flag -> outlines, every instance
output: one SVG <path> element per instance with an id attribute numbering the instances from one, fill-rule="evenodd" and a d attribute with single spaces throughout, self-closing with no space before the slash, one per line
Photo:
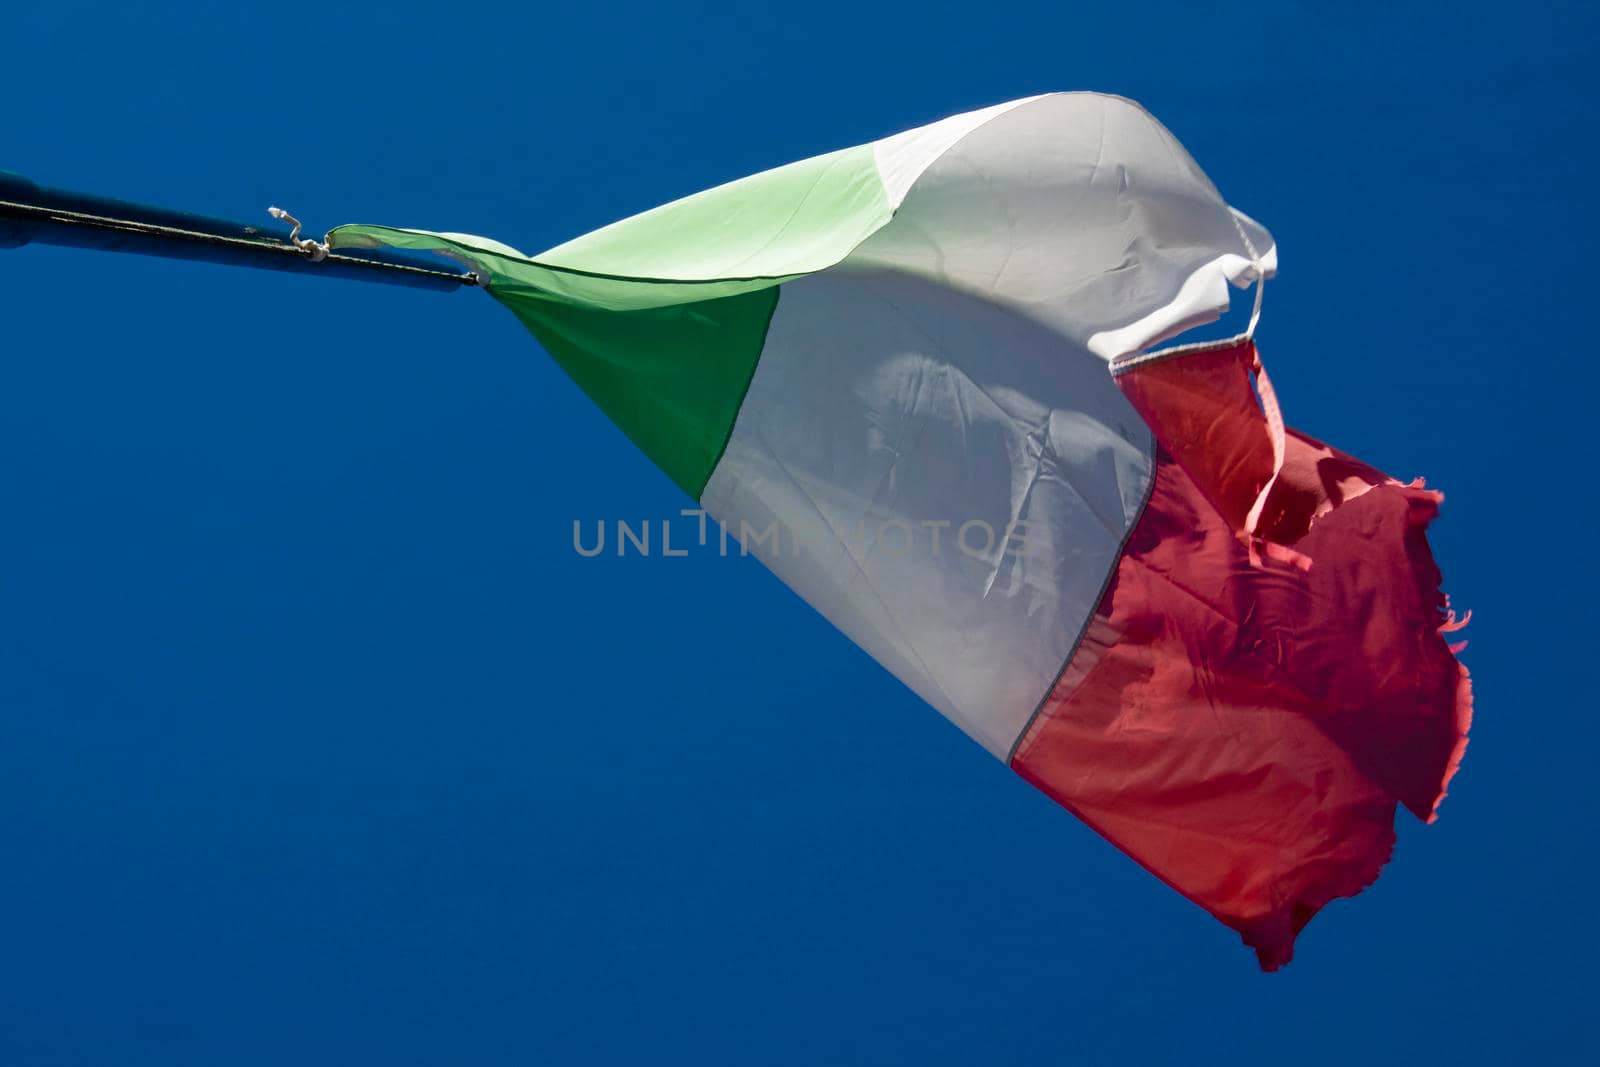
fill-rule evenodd
<path id="1" fill-rule="evenodd" d="M 1263 226 L 1230 207 L 1173 136 L 1134 102 L 1097 93 L 1063 93 L 1018 100 L 745 178 L 616 223 L 532 257 L 486 237 L 364 225 L 334 229 L 330 245 L 439 252 L 467 265 L 631 440 L 808 603 L 974 740 L 1176 890 L 1240 933 L 1268 970 L 1289 960 L 1295 935 L 1323 904 L 1369 885 L 1391 852 L 1396 804 L 1430 822 L 1463 750 L 1471 710 L 1468 681 L 1444 635 L 1454 627 L 1424 535 L 1442 497 L 1284 427 L 1251 332 L 1218 343 L 1160 346 L 1227 309 L 1230 286 L 1261 285 L 1276 269 L 1277 247 Z"/>

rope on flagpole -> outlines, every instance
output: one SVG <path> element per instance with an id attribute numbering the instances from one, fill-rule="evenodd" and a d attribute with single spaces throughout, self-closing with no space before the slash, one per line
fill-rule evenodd
<path id="1" fill-rule="evenodd" d="M 97 231 L 257 254 L 302 257 L 341 268 L 345 277 L 363 275 L 377 281 L 389 274 L 396 283 L 409 278 L 433 288 L 444 283 L 466 286 L 482 286 L 482 279 L 473 272 L 461 273 L 335 252 L 325 243 L 299 238 L 292 244 L 271 235 L 233 236 L 135 219 L 123 218 L 0 198 L 0 216 L 87 231 Z"/>
<path id="2" fill-rule="evenodd" d="M 310 239 L 303 239 L 299 236 L 302 226 L 300 220 L 284 209 L 274 206 L 269 206 L 267 212 L 273 218 L 290 223 L 292 227 L 288 240 L 308 256 L 314 262 L 322 262 L 329 255 L 330 247 L 325 241 L 321 242 Z"/>

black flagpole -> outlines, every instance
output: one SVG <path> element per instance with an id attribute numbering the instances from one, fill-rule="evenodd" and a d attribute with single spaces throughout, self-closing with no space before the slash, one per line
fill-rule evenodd
<path id="1" fill-rule="evenodd" d="M 329 252 L 308 241 L 297 244 L 298 223 L 292 231 L 274 223 L 251 225 L 39 186 L 19 175 L 0 170 L 0 250 L 34 243 L 167 257 L 353 279 L 442 291 L 478 284 L 474 274 L 440 268 L 435 262 L 387 250 L 380 252 L 354 249 Z"/>

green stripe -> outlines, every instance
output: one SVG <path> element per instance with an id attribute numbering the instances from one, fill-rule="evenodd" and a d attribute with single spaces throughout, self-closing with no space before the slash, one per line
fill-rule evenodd
<path id="1" fill-rule="evenodd" d="M 677 484 L 697 500 L 720 457 L 755 369 L 782 282 L 834 265 L 892 217 L 869 145 L 805 160 L 710 190 L 614 224 L 533 258 L 485 237 L 363 225 L 338 227 L 327 236 L 332 247 L 392 247 L 436 252 L 466 263 L 485 278 L 489 292 L 516 315 L 584 391 Z"/>
<path id="2" fill-rule="evenodd" d="M 707 190 L 615 223 L 553 248 L 537 257 L 541 263 L 599 273 L 670 279 L 725 279 L 806 274 L 832 266 L 889 219 L 892 212 L 869 144 L 814 157 Z"/>
<path id="3" fill-rule="evenodd" d="M 696 303 L 618 312 L 575 306 L 562 307 L 503 300 L 582 389 L 630 439 L 691 497 L 697 501 L 722 453 L 759 357 L 779 290 L 772 288 Z"/>

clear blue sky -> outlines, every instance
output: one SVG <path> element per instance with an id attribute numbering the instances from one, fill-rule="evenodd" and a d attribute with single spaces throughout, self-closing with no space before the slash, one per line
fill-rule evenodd
<path id="1" fill-rule="evenodd" d="M 254 11 L 30 4 L 6 13 L 0 164 L 44 182 L 240 218 L 283 203 L 320 230 L 358 220 L 478 232 L 533 250 L 710 184 L 1003 99 L 1064 87 L 1134 96 L 1175 131 L 1234 203 L 1272 226 L 1282 254 L 1259 337 L 1291 422 L 1403 477 L 1424 474 L 1450 498 L 1432 540 L 1457 605 L 1468 608 L 1478 716 L 1465 767 L 1435 828 L 1403 821 L 1397 858 L 1376 888 L 1319 916 L 1286 972 L 1264 977 L 1235 938 L 987 757 L 750 561 L 575 559 L 571 520 L 672 515 L 682 500 L 491 300 L 60 250 L 0 251 L 0 1064 L 1157 1063 L 1580 1063 L 1600 1045 L 1594 1000 L 1594 490 L 1583 470 L 1591 448 L 1596 19 L 1583 5 L 1197 4 L 490 5 L 281 3 Z"/>

